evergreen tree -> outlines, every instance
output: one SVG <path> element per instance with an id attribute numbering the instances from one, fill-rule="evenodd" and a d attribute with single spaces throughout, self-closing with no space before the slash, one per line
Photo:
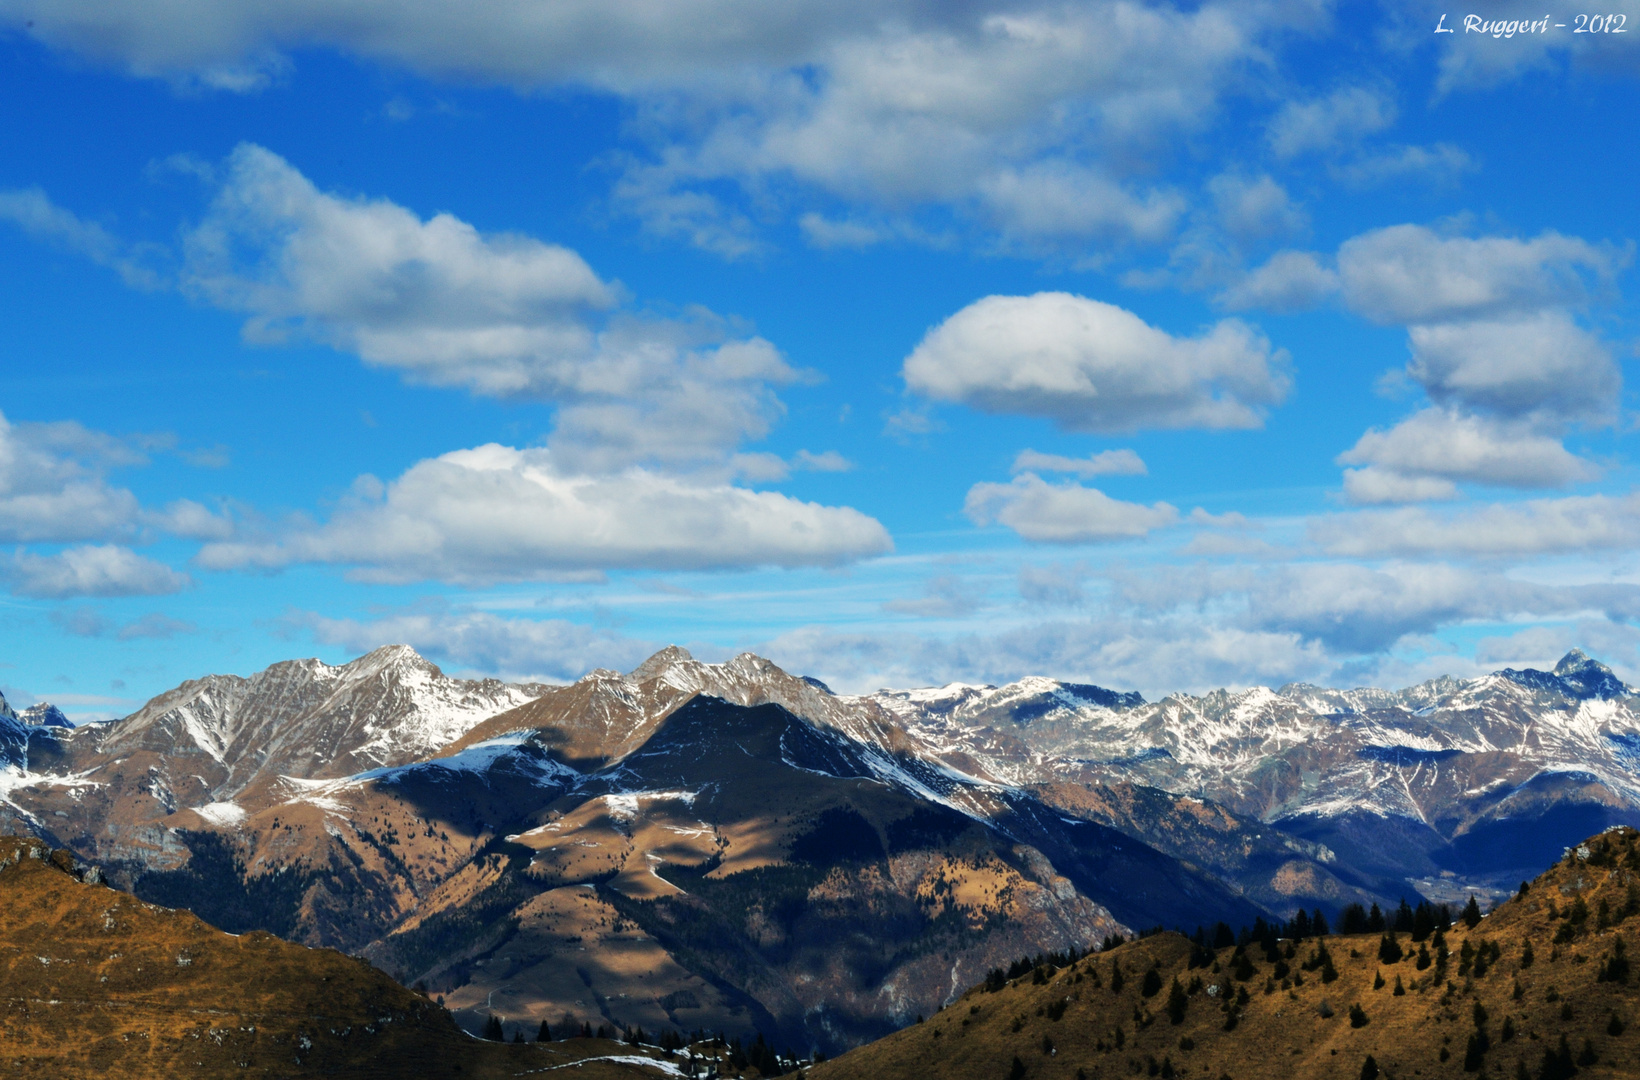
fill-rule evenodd
<path id="1" fill-rule="evenodd" d="M 1473 929 L 1481 923 L 1482 916 L 1476 896 L 1472 893 L 1462 912 L 1462 920 L 1469 929 Z"/>
<path id="2" fill-rule="evenodd" d="M 1380 962 L 1384 964 L 1394 964 L 1399 962 L 1403 955 L 1403 950 L 1396 939 L 1395 934 L 1392 932 L 1384 934 L 1381 940 L 1378 953 Z"/>
<path id="3" fill-rule="evenodd" d="M 1367 917 L 1365 930 L 1369 933 L 1376 932 L 1382 933 L 1386 928 L 1386 922 L 1383 914 L 1376 902 L 1374 902 Z"/>
<path id="4" fill-rule="evenodd" d="M 1172 983 L 1166 1005 L 1166 1010 L 1172 1024 L 1177 1025 L 1181 1023 L 1185 1016 L 1188 1005 L 1188 996 L 1177 978 Z"/>
<path id="5" fill-rule="evenodd" d="M 1392 992 L 1392 996 L 1405 996 L 1405 990 L 1401 976 L 1397 974 Z"/>
<path id="6" fill-rule="evenodd" d="M 483 1038 L 489 1041 L 503 1041 L 505 1037 L 502 1021 L 493 1013 L 488 1016 L 484 1030 Z"/>
<path id="7" fill-rule="evenodd" d="M 1350 1022 L 1352 1028 L 1358 1028 L 1366 1026 L 1369 1022 L 1369 1018 L 1358 1002 L 1352 1006 L 1348 1013 Z"/>
<path id="8" fill-rule="evenodd" d="M 1422 942 L 1428 938 L 1435 928 L 1435 914 L 1434 909 L 1427 900 L 1420 902 L 1413 914 L 1413 924 L 1411 928 L 1411 937 L 1414 942 Z"/>
<path id="9" fill-rule="evenodd" d="M 753 1045 L 749 1050 L 747 1055 L 751 1065 L 758 1069 L 765 1077 L 777 1076 L 781 1072 L 777 1056 L 771 1045 L 766 1042 L 763 1035 L 759 1032 Z"/>
<path id="10" fill-rule="evenodd" d="M 1464 1071 L 1475 1072 L 1482 1068 L 1484 1051 L 1480 1044 L 1476 1033 L 1471 1033 L 1468 1037 L 1463 1064 Z"/>
<path id="11" fill-rule="evenodd" d="M 1340 932 L 1347 935 L 1360 934 L 1368 932 L 1369 926 L 1369 917 L 1365 909 L 1358 903 L 1353 903 L 1344 907 L 1340 917 Z M 1378 908 L 1374 904 L 1374 912 Z M 1380 914 L 1380 923 L 1382 918 Z"/>
<path id="12" fill-rule="evenodd" d="M 1162 988 L 1161 976 L 1157 966 L 1153 966 L 1144 975 L 1141 987 L 1141 995 L 1146 998 L 1154 997 Z"/>
<path id="13" fill-rule="evenodd" d="M 1312 932 L 1315 936 L 1324 937 L 1331 933 L 1328 922 L 1321 910 L 1318 908 L 1313 911 L 1311 922 Z"/>
<path id="14" fill-rule="evenodd" d="M 1404 897 L 1400 901 L 1393 923 L 1393 931 L 1400 933 L 1410 933 L 1414 930 L 1415 913 Z"/>
<path id="15" fill-rule="evenodd" d="M 522 1044 L 526 1042 L 522 1027 L 515 1030 L 512 1042 L 515 1044 Z"/>
<path id="16" fill-rule="evenodd" d="M 1013 1058 L 1011 1067 L 1009 1071 L 1009 1080 L 1023 1080 L 1026 1076 L 1026 1069 L 1020 1058 L 1016 1054 Z"/>
<path id="17" fill-rule="evenodd" d="M 547 1020 L 543 1019 L 538 1030 L 536 1041 L 541 1042 L 545 1042 L 552 1041 L 552 1035 L 550 1026 Z"/>
<path id="18" fill-rule="evenodd" d="M 1542 1062 L 1537 1080 L 1570 1080 L 1578 1071 L 1565 1035 L 1561 1034 L 1558 1049 L 1545 1048 Z"/>
<path id="19" fill-rule="evenodd" d="M 1299 909 L 1288 925 L 1288 936 L 1296 941 L 1300 941 L 1310 936 L 1311 930 L 1309 917 L 1303 909 Z"/>
<path id="20" fill-rule="evenodd" d="M 1614 948 L 1610 956 L 1601 962 L 1597 975 L 1597 981 L 1604 982 L 1608 981 L 1626 985 L 1629 978 L 1630 966 L 1626 955 L 1624 942 L 1622 936 L 1615 936 Z"/>
<path id="21" fill-rule="evenodd" d="M 1369 1054 L 1365 1059 L 1360 1074 L 1360 1080 L 1377 1080 L 1380 1075 L 1379 1067 L 1374 1057 Z"/>
<path id="22" fill-rule="evenodd" d="M 580 1037 L 589 1039 L 594 1037 L 594 1032 L 589 1022 L 583 1022 L 580 1029 Z"/>

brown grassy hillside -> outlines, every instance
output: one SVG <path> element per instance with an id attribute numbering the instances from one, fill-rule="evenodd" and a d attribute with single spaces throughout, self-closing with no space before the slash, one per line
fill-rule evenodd
<path id="1" fill-rule="evenodd" d="M 1415 944 L 1403 933 L 1396 942 L 1405 955 L 1392 963 L 1380 934 L 1281 942 L 1272 956 L 1261 945 L 1198 951 L 1186 938 L 1170 932 L 1130 943 L 1059 970 L 1044 968 L 991 992 L 981 985 L 926 1021 L 807 1071 L 812 1080 L 940 1078 L 944 1080 L 1063 1080 L 1148 1076 L 1243 1080 L 1292 1077 L 1351 1080 L 1374 1074 L 1391 1079 L 1484 1076 L 1497 1078 L 1640 1077 L 1640 989 L 1640 905 L 1640 834 L 1626 828 L 1594 837 L 1472 928 L 1459 921 L 1444 934 L 1445 960 L 1435 937 Z"/>
<path id="2" fill-rule="evenodd" d="M 259 932 L 236 937 L 217 930 L 185 911 L 158 907 L 97 883 L 97 875 L 79 872 L 68 852 L 51 853 L 35 840 L 0 836 L 0 1075 L 122 1078 L 225 1077 L 496 1078 L 580 1061 L 574 1075 L 589 1080 L 658 1075 L 659 1069 L 603 1059 L 640 1053 L 600 1039 L 518 1046 L 477 1041 L 462 1033 L 444 1010 L 362 961 L 327 949 L 308 949 Z"/>

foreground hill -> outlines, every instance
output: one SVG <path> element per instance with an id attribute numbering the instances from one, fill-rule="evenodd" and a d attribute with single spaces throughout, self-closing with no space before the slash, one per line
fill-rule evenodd
<path id="1" fill-rule="evenodd" d="M 1591 838 L 1492 913 L 1435 934 L 1373 934 L 1248 943 L 1240 947 L 1204 948 L 1177 934 L 1162 933 L 1069 963 L 1047 964 L 1015 980 L 974 987 L 929 1020 L 809 1070 L 810 1080 L 909 1080 L 935 1076 L 948 1080 L 1152 1076 L 1242 1080 L 1297 1076 L 1343 1080 L 1478 1075 L 1563 1080 L 1572 1076 L 1632 1077 L 1640 1073 L 1640 923 L 1640 833 L 1624 828 Z"/>
<path id="2" fill-rule="evenodd" d="M 0 836 L 0 1072 L 61 1078 L 117 1076 L 122 1078 L 223 1077 L 498 1078 L 575 1062 L 578 1077 L 654 1077 L 669 1072 L 668 1065 L 642 1065 L 643 1053 L 598 1039 L 514 1046 L 476 1041 L 459 1030 L 445 1011 L 362 961 L 328 950 L 311 950 L 260 932 L 237 937 L 216 930 L 189 913 L 157 907 L 100 884 L 97 872 L 80 869 L 67 851 L 50 852 L 33 839 Z"/>

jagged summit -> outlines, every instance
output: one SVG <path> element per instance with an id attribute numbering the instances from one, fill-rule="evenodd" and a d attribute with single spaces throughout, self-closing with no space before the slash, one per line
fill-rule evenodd
<path id="1" fill-rule="evenodd" d="M 48 702 L 42 701 L 24 710 L 19 718 L 24 725 L 43 727 L 75 728 L 75 726 L 58 707 Z"/>
<path id="2" fill-rule="evenodd" d="M 1608 700 L 1632 695 L 1634 691 L 1620 680 L 1606 665 L 1589 657 L 1580 649 L 1574 648 L 1557 663 L 1551 673 L 1535 669 L 1503 669 L 1497 675 L 1524 686 L 1560 694 L 1580 700 Z"/>
<path id="3" fill-rule="evenodd" d="M 0 693 L 0 719 L 16 721 L 20 720 L 2 693 Z"/>
<path id="4" fill-rule="evenodd" d="M 817 680 L 794 676 L 767 659 L 747 651 L 721 664 L 697 661 L 687 649 L 673 645 L 658 651 L 625 676 L 601 668 L 566 686 L 550 688 L 528 703 L 487 720 L 447 747 L 445 753 L 458 753 L 473 745 L 508 733 L 552 731 L 552 755 L 580 767 L 597 767 L 618 760 L 641 744 L 664 718 L 700 694 L 745 706 L 775 703 L 813 723 L 835 727 L 874 745 L 894 741 L 883 723 L 887 714 L 867 699 L 839 697 Z"/>
<path id="5" fill-rule="evenodd" d="M 1559 661 L 1554 669 L 1554 674 L 1581 690 L 1584 697 L 1606 699 L 1630 694 L 1634 691 L 1616 677 L 1607 666 L 1589 657 L 1579 649 L 1574 648 Z"/>
<path id="6" fill-rule="evenodd" d="M 1563 676 L 1588 664 L 1594 664 L 1604 669 L 1604 665 L 1600 665 L 1589 657 L 1582 649 L 1574 647 L 1558 662 L 1553 670 L 1555 674 Z"/>
<path id="7" fill-rule="evenodd" d="M 669 645 L 655 653 L 630 672 L 629 678 L 635 682 L 641 682 L 657 676 L 673 665 L 691 662 L 695 659 L 688 650 L 680 646 Z"/>

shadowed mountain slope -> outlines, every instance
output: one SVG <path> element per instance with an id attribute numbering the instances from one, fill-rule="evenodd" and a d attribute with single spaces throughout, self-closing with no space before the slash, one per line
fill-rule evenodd
<path id="1" fill-rule="evenodd" d="M 1487 1076 L 1566 1080 L 1571 1077 L 1633 1077 L 1640 1059 L 1640 992 L 1631 962 L 1640 948 L 1640 836 L 1627 829 L 1593 837 L 1491 914 L 1422 940 L 1373 934 L 1202 949 L 1177 934 L 1162 933 L 1059 968 L 1049 965 L 1011 982 L 976 986 L 936 1016 L 808 1071 L 811 1080 L 900 1080 L 936 1076 L 949 1080 L 1067 1080 L 1151 1076 L 1246 1080 L 1296 1076 L 1335 1079 Z"/>

